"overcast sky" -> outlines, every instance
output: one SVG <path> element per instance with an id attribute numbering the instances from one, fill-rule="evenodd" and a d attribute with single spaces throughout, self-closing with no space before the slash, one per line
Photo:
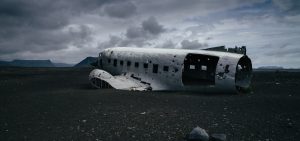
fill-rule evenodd
<path id="1" fill-rule="evenodd" d="M 181 0 L 0 0 L 0 60 L 27 59 L 50 59 L 54 62 L 76 63 L 88 56 L 95 56 L 104 49 L 109 47 L 124 46 L 130 46 L 148 48 L 175 48 L 198 49 L 223 45 L 227 47 L 241 46 L 245 45 L 255 67 L 270 65 L 289 67 L 300 67 L 300 0 Z"/>

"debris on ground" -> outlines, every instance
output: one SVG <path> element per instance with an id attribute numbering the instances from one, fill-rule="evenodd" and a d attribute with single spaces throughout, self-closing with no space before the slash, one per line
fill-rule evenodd
<path id="1" fill-rule="evenodd" d="M 209 136 L 207 132 L 203 129 L 198 126 L 196 127 L 190 132 L 191 133 L 187 135 L 187 140 L 190 141 L 207 141 L 209 140 Z"/>
<path id="2" fill-rule="evenodd" d="M 226 141 L 226 134 L 211 134 L 210 137 L 210 141 Z"/>
<path id="3" fill-rule="evenodd" d="M 206 131 L 206 130 L 201 128 L 198 126 L 194 128 L 190 133 L 191 134 L 187 134 L 185 139 L 188 141 L 226 141 L 226 134 L 211 134 L 209 137 L 209 135 Z"/>

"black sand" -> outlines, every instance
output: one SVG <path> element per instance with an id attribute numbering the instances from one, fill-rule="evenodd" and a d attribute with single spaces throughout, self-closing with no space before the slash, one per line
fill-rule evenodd
<path id="1" fill-rule="evenodd" d="M 183 140 L 184 136 L 192 130 L 197 125 L 205 129 L 210 133 L 225 133 L 229 140 L 239 141 L 243 140 L 260 141 L 272 140 L 293 141 L 300 140 L 300 72 L 255 72 L 253 82 L 253 93 L 234 95 L 215 94 L 211 95 L 196 93 L 172 92 L 136 92 L 120 91 L 109 89 L 104 90 L 91 88 L 87 79 L 90 69 L 24 68 L 0 68 L 0 141 L 13 140 L 113 140 L 119 141 L 132 140 Z"/>

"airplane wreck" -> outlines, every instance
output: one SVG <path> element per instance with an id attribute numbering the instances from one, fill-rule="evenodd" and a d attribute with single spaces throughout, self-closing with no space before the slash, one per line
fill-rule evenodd
<path id="1" fill-rule="evenodd" d="M 148 91 L 161 91 L 165 90 L 178 91 L 182 90 L 208 92 L 220 92 L 231 93 L 242 92 L 250 88 L 252 73 L 252 64 L 250 59 L 246 54 L 246 47 L 238 47 L 226 49 L 223 45 L 220 47 L 210 48 L 202 50 L 169 49 L 147 48 L 135 48 L 123 47 L 109 48 L 100 53 L 98 58 L 97 65 L 98 68 L 93 70 L 89 75 L 89 79 L 92 85 L 97 88 L 113 88 L 123 90 Z"/>

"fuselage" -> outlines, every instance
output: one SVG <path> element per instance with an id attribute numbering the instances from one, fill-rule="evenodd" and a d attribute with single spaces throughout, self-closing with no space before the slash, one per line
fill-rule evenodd
<path id="1" fill-rule="evenodd" d="M 126 75 L 139 80 L 150 84 L 152 90 L 188 90 L 208 92 L 234 92 L 242 88 L 243 89 L 249 87 L 251 80 L 251 75 L 252 69 L 251 60 L 246 55 L 224 52 L 201 50 L 168 49 L 146 48 L 115 47 L 117 48 L 109 48 L 100 53 L 99 52 L 98 67 L 114 76 L 119 75 Z"/>

